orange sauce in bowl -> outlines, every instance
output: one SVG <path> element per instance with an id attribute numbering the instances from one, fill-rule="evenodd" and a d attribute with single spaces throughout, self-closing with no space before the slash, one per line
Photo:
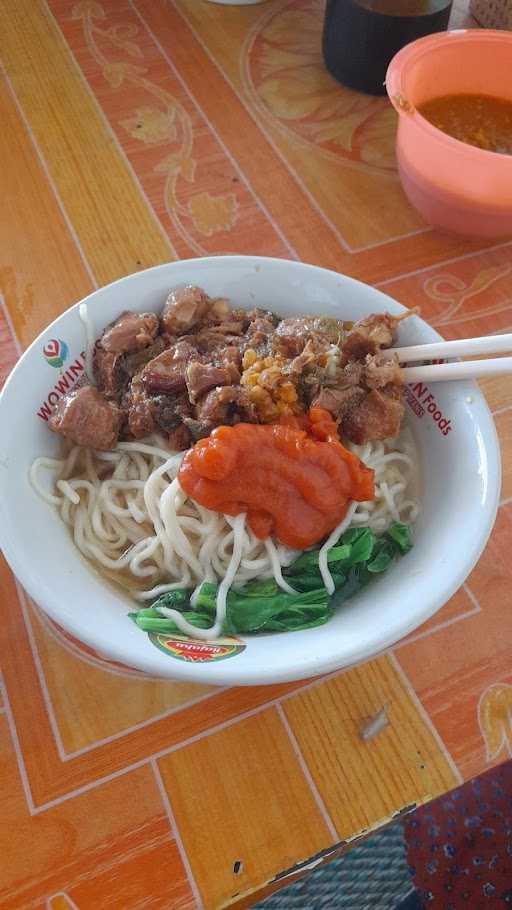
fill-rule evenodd
<path id="1" fill-rule="evenodd" d="M 232 516 L 245 512 L 249 526 L 258 538 L 263 539 L 272 534 L 282 543 L 297 549 L 304 549 L 320 541 L 342 521 L 351 500 L 366 501 L 374 498 L 373 472 L 338 441 L 335 423 L 328 412 L 318 409 L 311 409 L 308 420 L 298 421 L 269 425 L 243 424 L 215 429 L 208 438 L 200 440 L 184 457 L 178 476 L 179 483 L 186 494 L 204 507 Z"/>
<path id="2" fill-rule="evenodd" d="M 454 94 L 434 98 L 418 106 L 418 112 L 437 128 L 453 138 L 465 143 L 485 150 L 503 154 L 512 155 L 512 100 L 481 94 Z"/>

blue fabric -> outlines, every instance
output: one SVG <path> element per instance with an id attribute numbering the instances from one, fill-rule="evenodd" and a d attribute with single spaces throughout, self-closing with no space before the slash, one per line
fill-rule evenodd
<path id="1" fill-rule="evenodd" d="M 406 857 L 404 837 L 401 824 L 397 823 L 377 832 L 347 853 L 308 873 L 301 879 L 289 885 L 255 905 L 253 910 L 395 910 L 402 909 L 402 903 L 410 894 L 412 885 Z M 416 904 L 404 905 L 404 910 L 420 910 L 421 905 Z"/>
<path id="2" fill-rule="evenodd" d="M 418 892 L 414 889 L 410 894 L 406 896 L 404 900 L 397 904 L 396 910 L 426 910 Z"/>
<path id="3" fill-rule="evenodd" d="M 254 910 L 427 910 L 483 910 L 488 907 L 512 907 L 512 762 L 507 762 L 409 815 L 404 820 L 374 834 L 344 855 L 308 873 L 301 879 L 256 905 Z"/>

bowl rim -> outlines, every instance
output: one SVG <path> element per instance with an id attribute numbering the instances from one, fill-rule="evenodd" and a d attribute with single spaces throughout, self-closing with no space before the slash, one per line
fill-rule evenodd
<path id="1" fill-rule="evenodd" d="M 239 674 L 235 666 L 227 675 L 218 669 L 224 662 L 210 664 L 204 679 L 199 679 L 194 664 L 180 663 L 179 667 L 169 665 L 169 672 L 165 672 L 162 664 L 156 669 L 156 656 L 142 648 L 136 660 L 125 655 L 121 642 L 108 640 L 100 645 L 92 630 L 86 634 L 71 622 L 63 622 L 61 599 L 56 591 L 41 599 L 41 592 L 36 589 L 21 550 L 11 545 L 5 524 L 0 520 L 0 546 L 9 565 L 19 582 L 29 595 L 56 624 L 105 658 L 139 670 L 152 676 L 198 682 L 208 685 L 248 685 L 273 684 L 307 679 L 358 663 L 386 650 L 424 622 L 446 603 L 468 576 L 485 547 L 494 524 L 498 507 L 501 482 L 501 466 L 500 449 L 494 420 L 483 394 L 475 382 L 464 382 L 465 393 L 473 396 L 479 409 L 479 421 L 484 420 L 486 433 L 484 444 L 489 482 L 483 519 L 478 526 L 479 532 L 472 546 L 458 562 L 458 571 L 441 585 L 418 620 L 417 616 L 404 627 L 398 636 L 392 631 L 379 637 L 378 647 L 370 639 L 365 646 L 359 646 L 353 660 L 340 663 L 335 654 L 320 657 L 313 655 L 299 662 L 292 660 L 277 668 L 273 668 L 270 678 L 264 678 L 264 668 L 246 668 Z M 296 271 L 311 274 L 311 270 L 328 273 L 335 278 L 345 280 L 386 297 L 386 292 L 353 278 L 323 267 L 297 261 L 264 256 L 232 255 L 202 257 L 165 263 L 122 277 L 107 285 L 95 290 L 60 314 L 33 340 L 11 372 L 0 395 L 0 415 L 4 398 L 12 383 L 16 381 L 16 373 L 21 363 L 29 359 L 32 352 L 63 317 L 100 292 L 104 293 L 131 280 L 138 275 L 153 274 L 177 267 L 222 261 L 227 265 L 234 262 L 257 269 L 263 264 L 282 268 L 284 264 Z M 407 308 L 392 298 L 388 298 L 399 313 Z M 0 471 L 0 488 L 4 485 L 7 472 Z M 424 320 L 420 320 L 431 332 L 441 338 Z M 2 515 L 2 498 L 0 494 L 0 519 Z"/>

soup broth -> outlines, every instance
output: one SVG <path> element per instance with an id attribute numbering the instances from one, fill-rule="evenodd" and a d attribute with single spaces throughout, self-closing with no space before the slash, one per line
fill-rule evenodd
<path id="1" fill-rule="evenodd" d="M 435 98 L 418 107 L 418 112 L 436 127 L 448 135 L 467 144 L 486 150 L 502 154 L 512 155 L 512 100 L 481 94 L 455 94 Z"/>

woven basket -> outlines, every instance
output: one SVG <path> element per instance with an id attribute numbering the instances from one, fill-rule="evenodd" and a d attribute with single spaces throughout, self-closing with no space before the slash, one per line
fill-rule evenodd
<path id="1" fill-rule="evenodd" d="M 471 12 L 480 25 L 488 28 L 512 30 L 512 0 L 471 0 L 470 7 Z"/>

